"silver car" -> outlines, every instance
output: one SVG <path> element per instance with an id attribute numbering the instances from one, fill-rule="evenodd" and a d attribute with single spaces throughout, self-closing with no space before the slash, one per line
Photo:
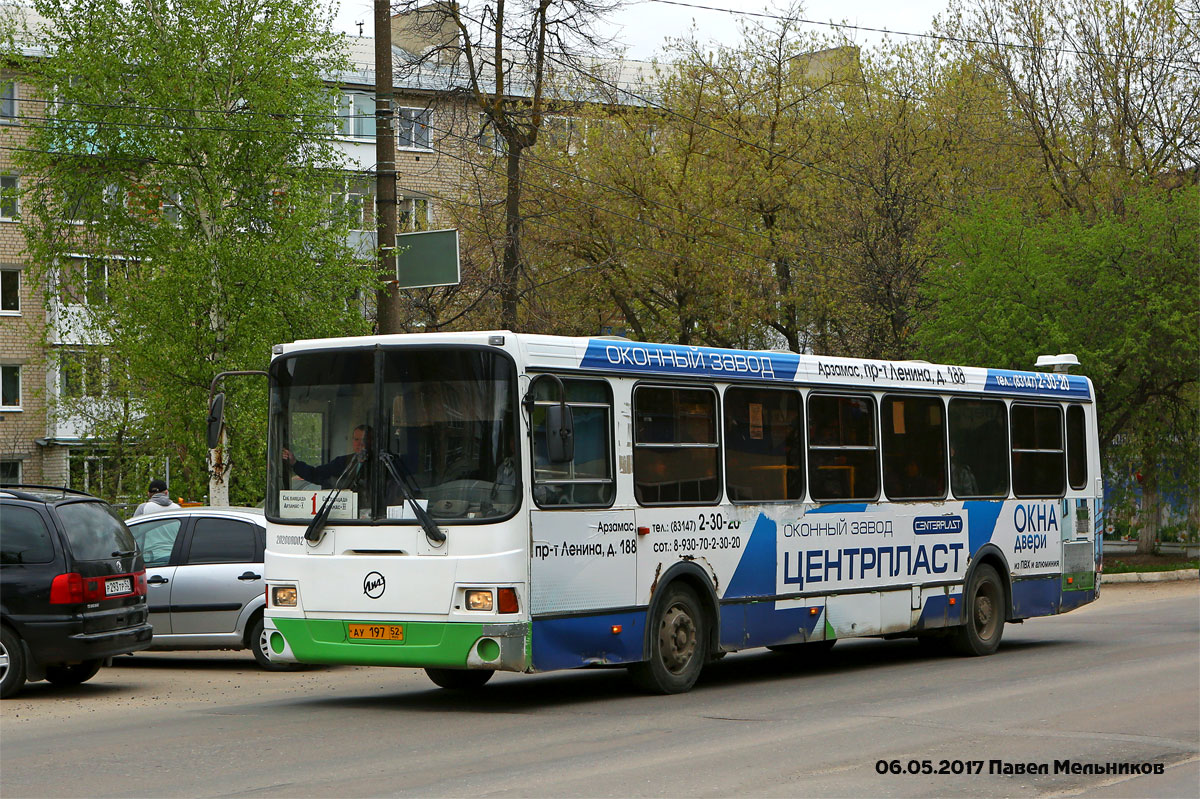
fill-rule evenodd
<path id="1" fill-rule="evenodd" d="M 260 667 L 271 671 L 287 667 L 269 660 L 263 628 L 264 591 L 263 564 L 266 524 L 262 509 L 230 507 L 196 507 L 158 512 L 126 520 L 145 561 L 148 591 L 149 619 L 154 629 L 150 650 L 250 649 Z"/>

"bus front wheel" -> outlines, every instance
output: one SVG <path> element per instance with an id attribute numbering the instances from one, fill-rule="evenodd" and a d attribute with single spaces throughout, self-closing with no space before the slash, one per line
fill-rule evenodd
<path id="1" fill-rule="evenodd" d="M 1004 588 L 998 573 L 992 566 L 984 564 L 977 567 L 974 571 L 966 593 L 965 624 L 957 628 L 951 639 L 954 649 L 961 654 L 969 656 L 981 656 L 993 654 L 1000 644 L 1005 622 Z"/>
<path id="2" fill-rule="evenodd" d="M 429 678 L 439 687 L 456 690 L 468 690 L 480 688 L 491 679 L 495 671 L 480 669 L 467 670 L 460 669 L 426 668 L 425 670 Z"/>
<path id="3" fill-rule="evenodd" d="M 670 694 L 686 692 L 694 685 L 707 658 L 708 652 L 708 635 L 706 621 L 699 600 L 691 589 L 681 583 L 674 583 L 668 589 L 650 622 L 648 660 L 630 666 L 630 673 L 636 684 L 652 693 Z"/>

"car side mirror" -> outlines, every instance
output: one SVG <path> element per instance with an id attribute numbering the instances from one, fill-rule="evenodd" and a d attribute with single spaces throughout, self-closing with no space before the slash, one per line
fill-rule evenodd
<path id="1" fill-rule="evenodd" d="M 564 404 L 546 407 L 546 433 L 548 456 L 552 463 L 562 463 L 571 462 L 574 458 L 573 415 L 572 409 Z"/>

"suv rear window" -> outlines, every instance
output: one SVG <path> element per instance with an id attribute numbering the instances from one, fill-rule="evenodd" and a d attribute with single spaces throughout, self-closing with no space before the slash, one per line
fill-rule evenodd
<path id="1" fill-rule="evenodd" d="M 114 557 L 119 553 L 132 553 L 137 549 L 132 535 L 122 522 L 103 504 L 95 502 L 76 502 L 58 506 L 57 511 L 75 557 L 79 560 L 102 560 Z"/>
<path id="2" fill-rule="evenodd" d="M 0 563 L 8 564 L 48 563 L 54 559 L 54 549 L 49 532 L 40 514 L 32 508 L 13 505 L 5 505 L 0 521 Z"/>

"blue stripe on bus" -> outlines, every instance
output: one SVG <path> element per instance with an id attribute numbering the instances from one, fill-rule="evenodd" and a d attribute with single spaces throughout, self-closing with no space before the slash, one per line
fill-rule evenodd
<path id="1" fill-rule="evenodd" d="M 649 373 L 711 377 L 716 378 L 755 378 L 768 381 L 793 382 L 800 362 L 798 355 L 791 353 L 763 353 L 650 343 L 606 340 L 590 340 L 579 367 L 639 373 Z"/>
<path id="2" fill-rule="evenodd" d="M 1039 396 L 1049 396 L 1066 399 L 1090 400 L 1090 393 L 1086 378 L 1058 373 L 1012 371 L 1008 370 L 988 369 L 984 390 L 990 392 L 1025 394 Z"/>
<path id="3" fill-rule="evenodd" d="M 808 510 L 805 515 L 820 513 L 861 513 L 867 511 L 867 503 L 838 503 L 822 505 Z"/>
<path id="4" fill-rule="evenodd" d="M 807 642 L 813 640 L 821 640 L 825 636 L 815 636 L 815 631 L 825 618 L 821 601 L 817 606 L 820 612 L 814 614 L 809 607 L 797 607 L 777 610 L 773 601 L 728 605 L 721 606 L 720 632 L 719 639 L 723 648 L 742 649 L 770 645 Z"/>
<path id="5" fill-rule="evenodd" d="M 972 558 L 978 552 L 980 547 L 991 541 L 998 517 L 1003 507 L 1003 502 L 999 500 L 964 501 L 964 509 L 968 516 L 969 551 Z"/>
<path id="6" fill-rule="evenodd" d="M 938 594 L 930 596 L 926 599 L 919 619 L 914 627 L 915 631 L 938 629 L 958 625 L 962 621 L 962 593 Z M 950 604 L 950 598 L 954 598 L 954 605 Z"/>
<path id="7" fill-rule="evenodd" d="M 735 571 L 728 584 L 724 594 L 724 598 L 737 598 L 774 595 L 777 576 L 777 524 L 764 514 L 760 513 L 744 549 Z"/>
<path id="8" fill-rule="evenodd" d="M 1013 618 L 1026 618 L 1056 614 L 1059 609 L 1061 594 L 1061 579 L 1059 575 L 1053 575 L 1048 577 L 1014 581 L 1012 585 Z"/>
<path id="9" fill-rule="evenodd" d="M 1088 603 L 1092 602 L 1097 598 L 1095 590 L 1085 590 L 1083 591 L 1062 591 L 1059 609 L 1059 613 L 1065 613 Z"/>
<path id="10" fill-rule="evenodd" d="M 604 614 L 540 620 L 535 618 L 532 623 L 532 657 L 534 671 L 544 671 L 572 668 L 603 663 L 629 663 L 643 660 L 644 621 L 645 611 Z M 620 634 L 613 633 L 614 624 L 622 627 Z"/>

